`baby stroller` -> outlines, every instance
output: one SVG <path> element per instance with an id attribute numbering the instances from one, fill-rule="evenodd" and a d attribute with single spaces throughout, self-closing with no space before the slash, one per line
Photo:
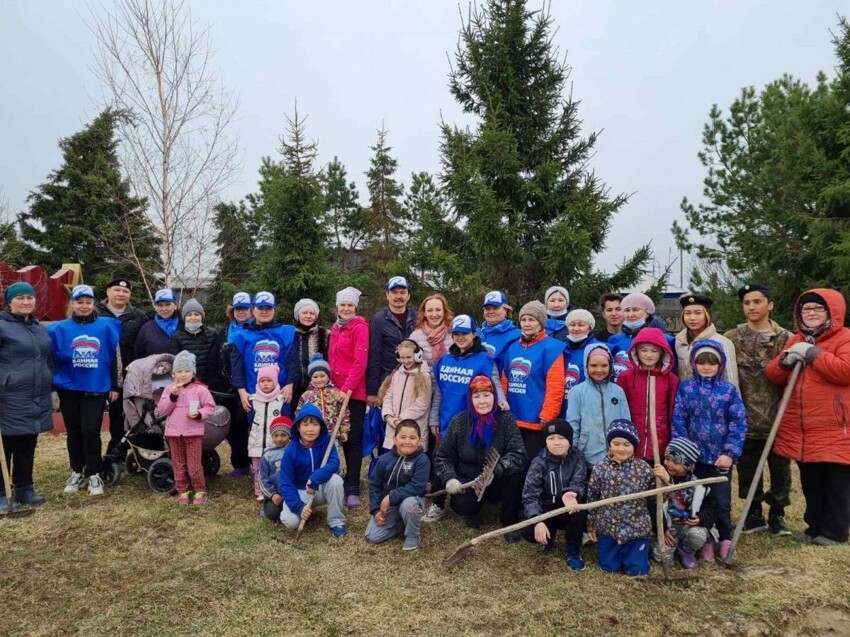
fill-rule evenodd
<path id="1" fill-rule="evenodd" d="M 130 451 L 125 462 L 125 470 L 132 474 L 146 473 L 149 486 L 153 492 L 170 494 L 174 488 L 173 464 L 169 455 L 167 440 L 164 435 L 165 417 L 155 409 L 165 387 L 171 383 L 171 373 L 174 356 L 170 354 L 158 354 L 134 361 L 128 366 L 124 386 L 125 435 L 121 442 L 129 445 Z M 205 475 L 210 476 L 216 475 L 220 468 L 220 458 L 215 448 L 226 438 L 230 427 L 230 414 L 223 406 L 217 406 L 214 412 L 206 421 L 203 442 L 202 462 Z"/>

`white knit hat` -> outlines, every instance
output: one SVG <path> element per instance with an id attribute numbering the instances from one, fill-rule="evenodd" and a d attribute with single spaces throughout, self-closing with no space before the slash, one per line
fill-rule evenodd
<path id="1" fill-rule="evenodd" d="M 336 299 L 336 306 L 343 302 L 352 302 L 356 307 L 359 303 L 359 299 L 362 293 L 356 288 L 349 286 L 337 292 Z"/>

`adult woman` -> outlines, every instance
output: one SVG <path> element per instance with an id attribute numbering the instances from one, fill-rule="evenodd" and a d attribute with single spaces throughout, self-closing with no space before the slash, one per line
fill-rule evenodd
<path id="1" fill-rule="evenodd" d="M 33 505 L 43 504 L 45 499 L 34 491 L 33 466 L 38 433 L 52 429 L 52 408 L 51 401 L 52 369 L 51 342 L 46 330 L 33 316 L 36 300 L 34 288 L 29 283 L 19 282 L 6 287 L 4 298 L 7 310 L 0 312 L 0 388 L 0 428 L 7 464 L 11 465 L 11 477 L 17 501 Z M 0 511 L 6 511 L 8 507 L 2 474 L 0 474 Z"/>
<path id="2" fill-rule="evenodd" d="M 480 513 L 482 504 L 471 489 L 464 491 L 460 489 L 461 484 L 475 478 L 481 472 L 489 449 L 495 449 L 500 455 L 493 481 L 483 495 L 487 500 L 501 502 L 500 526 L 506 526 L 517 522 L 519 517 L 524 473 L 528 463 L 523 443 L 513 417 L 508 411 L 502 411 L 496 404 L 496 386 L 488 375 L 478 375 L 470 380 L 467 393 L 467 408 L 453 418 L 436 452 L 434 461 L 437 474 L 451 496 L 451 508 L 462 517 L 468 527 L 479 528 L 481 524 Z M 508 543 L 519 541 L 520 535 L 516 532 L 506 535 Z"/>
<path id="3" fill-rule="evenodd" d="M 546 306 L 547 314 L 547 320 L 545 326 L 547 335 L 563 342 L 567 340 L 567 330 L 565 318 L 570 309 L 570 299 L 568 291 L 563 286 L 553 286 L 548 288 L 544 296 L 544 302 Z"/>
<path id="4" fill-rule="evenodd" d="M 156 292 L 154 299 L 155 314 L 152 321 L 146 322 L 140 329 L 135 344 L 135 359 L 142 358 L 154 354 L 169 353 L 171 339 L 179 325 L 178 306 L 173 291 L 169 289 L 161 289 Z"/>
<path id="5" fill-rule="evenodd" d="M 841 294 L 831 289 L 813 289 L 800 296 L 795 305 L 796 333 L 789 338 L 782 352 L 767 365 L 766 375 L 774 384 L 787 384 L 793 365 L 804 364 L 778 430 L 774 453 L 798 461 L 802 488 L 806 503 L 804 519 L 809 528 L 797 538 L 820 545 L 830 545 L 847 542 L 850 525 L 850 407 L 850 329 L 845 328 L 846 303 Z"/>
<path id="6" fill-rule="evenodd" d="M 360 506 L 360 472 L 362 464 L 362 442 L 366 408 L 366 371 L 369 355 L 369 325 L 365 319 L 356 313 L 361 292 L 354 287 L 347 287 L 336 294 L 337 319 L 331 330 L 328 351 L 332 382 L 343 392 L 349 394 L 350 429 L 348 438 L 343 444 L 346 466 L 345 486 L 346 504 L 350 509 Z"/>
<path id="7" fill-rule="evenodd" d="M 521 332 L 512 321 L 512 309 L 505 294 L 497 290 L 492 290 L 485 295 L 483 306 L 484 321 L 480 325 L 478 332 L 483 345 L 494 358 L 500 374 L 502 370 L 504 353 L 508 346 L 521 337 Z"/>
<path id="8" fill-rule="evenodd" d="M 294 307 L 295 333 L 296 333 L 294 346 L 296 350 L 299 364 L 299 376 L 293 392 L 293 408 L 310 383 L 308 367 L 314 355 L 319 352 L 326 359 L 328 355 L 328 330 L 320 326 L 318 322 L 320 312 L 318 304 L 310 298 L 298 300 Z"/>
<path id="9" fill-rule="evenodd" d="M 210 385 L 218 374 L 218 354 L 217 350 L 218 340 L 218 334 L 215 329 L 205 325 L 205 311 L 203 306 L 194 298 L 186 302 L 181 309 L 181 313 L 183 321 L 174 333 L 169 343 L 169 352 L 175 355 L 181 351 L 188 351 L 195 355 L 196 365 L 195 376 L 206 385 Z"/>
<path id="10" fill-rule="evenodd" d="M 701 340 L 712 340 L 719 343 L 725 350 L 727 365 L 722 376 L 738 388 L 738 375 L 736 354 L 734 344 L 726 337 L 718 333 L 712 321 L 710 310 L 713 303 L 710 298 L 695 294 L 681 296 L 680 303 L 682 307 L 681 318 L 684 329 L 676 335 L 674 343 L 674 351 L 677 357 L 677 370 L 680 380 L 684 381 L 693 377 L 693 371 L 690 361 L 690 355 L 695 343 Z"/>
<path id="11" fill-rule="evenodd" d="M 410 334 L 410 339 L 418 345 L 425 361 L 429 367 L 444 354 L 448 351 L 452 344 L 451 326 L 453 315 L 443 294 L 434 294 L 425 298 L 419 308 L 414 331 Z"/>
<path id="12" fill-rule="evenodd" d="M 575 309 L 568 314 L 565 321 L 568 329 L 566 347 L 564 352 L 565 364 L 565 378 L 564 401 L 562 409 L 562 417 L 566 416 L 569 392 L 577 384 L 585 380 L 585 351 L 588 346 L 598 342 L 593 333 L 595 326 L 595 319 L 589 311 L 582 309 Z"/>
<path id="13" fill-rule="evenodd" d="M 78 285 L 72 289 L 70 305 L 71 316 L 48 327 L 55 367 L 53 382 L 59 396 L 60 408 L 67 433 L 67 448 L 72 473 L 66 482 L 64 493 L 76 493 L 87 481 L 89 496 L 103 496 L 101 438 L 100 433 L 104 409 L 107 399 L 112 402 L 118 399 L 120 388 L 121 363 L 120 354 L 120 322 L 114 318 L 98 317 L 95 311 L 95 298 L 93 289 L 87 285 Z"/>

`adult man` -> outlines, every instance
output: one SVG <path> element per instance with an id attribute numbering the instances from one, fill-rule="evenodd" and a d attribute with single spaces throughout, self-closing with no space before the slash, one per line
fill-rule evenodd
<path id="1" fill-rule="evenodd" d="M 765 366 L 781 352 L 791 334 L 769 318 L 774 306 L 770 291 L 763 284 L 749 283 L 740 288 L 738 292 L 747 321 L 724 335 L 734 344 L 738 369 L 740 389 L 747 413 L 747 438 L 738 464 L 739 480 L 739 497 L 745 499 L 754 477 L 755 471 L 781 399 L 782 390 L 765 376 Z M 764 493 L 761 479 L 744 527 L 745 534 L 768 529 L 776 536 L 791 535 L 784 522 L 784 510 L 790 503 L 791 476 L 790 461 L 771 452 L 768 457 L 768 468 L 770 472 L 770 491 Z M 767 521 L 762 510 L 762 501 L 770 506 Z"/>
<path id="2" fill-rule="evenodd" d="M 367 403 L 371 406 L 377 405 L 377 394 L 383 380 L 392 373 L 397 364 L 396 347 L 401 341 L 410 337 L 416 322 L 417 310 L 407 308 L 410 298 L 409 285 L 404 276 L 394 276 L 389 279 L 386 289 L 388 307 L 377 312 L 370 321 L 369 358 L 367 372 Z"/>
<path id="3" fill-rule="evenodd" d="M 121 359 L 121 364 L 124 370 L 134 359 L 134 346 L 139 330 L 148 319 L 145 314 L 131 305 L 132 288 L 130 282 L 123 278 L 117 278 L 106 284 L 106 299 L 100 301 L 96 308 L 98 316 L 118 319 L 121 323 L 121 332 L 119 344 Z M 107 447 L 107 454 L 112 454 L 116 449 L 124 433 L 123 392 L 117 399 L 109 404 L 110 441 Z"/>
<path id="4" fill-rule="evenodd" d="M 621 303 L 623 296 L 617 293 L 606 293 L 600 299 L 600 304 L 605 322 L 606 326 L 595 334 L 597 340 L 607 343 L 610 337 L 621 332 L 624 319 Z"/>

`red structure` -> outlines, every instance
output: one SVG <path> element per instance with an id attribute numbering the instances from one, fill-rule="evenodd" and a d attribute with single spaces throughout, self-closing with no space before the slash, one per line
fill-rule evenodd
<path id="1" fill-rule="evenodd" d="M 30 265 L 17 270 L 12 269 L 6 262 L 0 261 L 0 289 L 5 289 L 8 285 L 20 281 L 29 283 L 36 291 L 36 304 L 35 317 L 40 320 L 55 321 L 64 319 L 70 297 L 70 290 L 82 281 L 81 270 L 79 264 L 63 264 L 63 268 L 49 276 L 41 266 Z"/>

